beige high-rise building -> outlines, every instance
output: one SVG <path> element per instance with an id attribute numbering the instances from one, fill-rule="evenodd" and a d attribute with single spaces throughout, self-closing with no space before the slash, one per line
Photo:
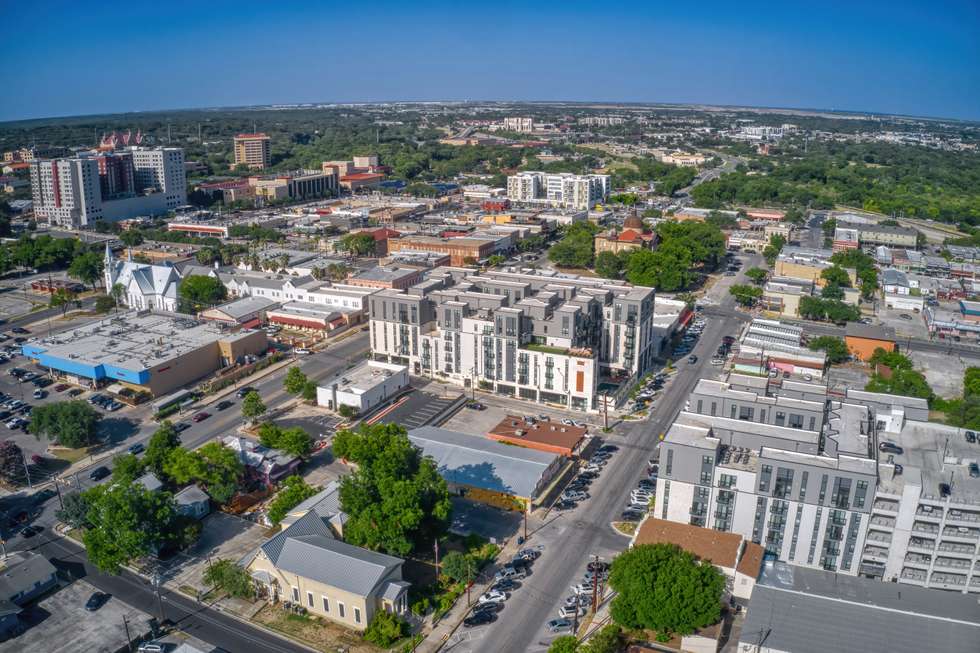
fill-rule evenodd
<path id="1" fill-rule="evenodd" d="M 263 169 L 271 165 L 271 154 L 270 137 L 263 133 L 253 133 L 249 134 L 240 134 L 234 137 L 234 153 L 235 165 L 246 165 L 252 169 Z"/>

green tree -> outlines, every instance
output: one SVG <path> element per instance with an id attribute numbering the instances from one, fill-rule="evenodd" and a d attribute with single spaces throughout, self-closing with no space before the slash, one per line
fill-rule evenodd
<path id="1" fill-rule="evenodd" d="M 567 227 L 561 240 L 550 248 L 548 254 L 549 259 L 557 265 L 565 267 L 589 267 L 593 264 L 594 250 L 594 237 L 599 228 L 589 222 L 576 222 Z"/>
<path id="2" fill-rule="evenodd" d="M 579 648 L 579 653 L 618 653 L 622 648 L 621 628 L 615 624 L 608 624 L 592 636 L 584 645 Z"/>
<path id="3" fill-rule="evenodd" d="M 341 238 L 340 243 L 340 248 L 357 256 L 368 256 L 373 254 L 375 250 L 376 242 L 373 235 L 369 233 L 350 233 Z"/>
<path id="4" fill-rule="evenodd" d="M 678 291 L 693 283 L 695 276 L 692 270 L 693 262 L 690 250 L 677 241 L 664 242 L 654 251 L 642 249 L 631 254 L 626 265 L 626 279 L 634 285 L 654 287 L 661 291 L 668 292 Z"/>
<path id="5" fill-rule="evenodd" d="M 90 504 L 86 520 L 92 525 L 84 532 L 83 539 L 89 560 L 102 571 L 108 573 L 117 573 L 120 567 L 130 561 L 153 553 L 175 538 L 174 526 L 178 523 L 176 509 L 172 496 L 166 492 L 150 492 L 137 483 L 120 483 L 97 485 L 85 493 Z"/>
<path id="6" fill-rule="evenodd" d="M 130 248 L 136 247 L 143 243 L 144 239 L 142 233 L 136 229 L 127 229 L 120 234 L 119 238 L 123 244 Z"/>
<path id="7" fill-rule="evenodd" d="M 624 258 L 611 251 L 603 251 L 596 256 L 594 270 L 598 276 L 610 279 L 617 279 L 622 273 L 625 266 L 625 262 Z"/>
<path id="8" fill-rule="evenodd" d="M 464 553 L 457 551 L 451 551 L 444 556 L 441 560 L 441 569 L 443 574 L 455 582 L 462 582 L 467 583 L 475 578 L 477 566 L 471 557 Z"/>
<path id="9" fill-rule="evenodd" d="M 107 295 L 101 295 L 96 298 L 95 309 L 97 313 L 106 313 L 110 310 L 116 307 L 116 303 L 114 299 Z"/>
<path id="10" fill-rule="evenodd" d="M 61 308 L 64 317 L 70 307 L 80 307 L 81 303 L 78 299 L 77 293 L 66 288 L 59 288 L 50 296 L 49 305 L 53 308 L 57 307 Z"/>
<path id="11" fill-rule="evenodd" d="M 312 449 L 313 439 L 305 430 L 299 427 L 282 428 L 270 422 L 266 422 L 260 426 L 258 431 L 261 445 L 271 448 L 282 450 L 293 455 L 303 457 L 308 456 Z"/>
<path id="12" fill-rule="evenodd" d="M 29 431 L 39 439 L 43 437 L 70 448 L 78 448 L 91 444 L 95 439 L 101 414 L 86 402 L 81 400 L 71 400 L 35 406 L 32 412 Z"/>
<path id="13" fill-rule="evenodd" d="M 553 640 L 548 649 L 548 653 L 577 653 L 581 647 L 576 636 L 572 635 L 564 635 Z"/>
<path id="14" fill-rule="evenodd" d="M 68 268 L 68 275 L 90 286 L 95 290 L 96 282 L 101 278 L 104 267 L 104 261 L 102 256 L 95 252 L 90 251 L 79 255 L 74 258 Z"/>
<path id="15" fill-rule="evenodd" d="M 125 290 L 122 284 L 116 282 L 109 290 L 109 294 L 114 301 L 114 306 L 119 307 L 125 294 Z"/>
<path id="16" fill-rule="evenodd" d="M 307 375 L 297 366 L 293 365 L 288 370 L 283 383 L 284 389 L 290 394 L 298 394 L 302 392 L 308 381 Z"/>
<path id="17" fill-rule="evenodd" d="M 725 586 L 724 576 L 711 564 L 699 564 L 694 556 L 673 544 L 637 545 L 613 559 L 609 583 L 618 594 L 611 604 L 610 614 L 616 623 L 630 629 L 643 628 L 665 633 L 689 634 L 696 629 L 717 623 L 721 616 L 721 596 Z"/>
<path id="18" fill-rule="evenodd" d="M 304 400 L 310 402 L 315 402 L 317 398 L 318 385 L 313 381 L 308 381 L 304 384 L 299 396 Z"/>
<path id="19" fill-rule="evenodd" d="M 147 467 L 159 477 L 164 476 L 164 465 L 173 450 L 179 448 L 181 443 L 180 437 L 170 421 L 164 420 L 149 439 L 143 459 Z"/>
<path id="20" fill-rule="evenodd" d="M 241 408 L 243 416 L 247 419 L 253 421 L 262 416 L 268 410 L 256 391 L 249 391 L 242 401 Z"/>
<path id="21" fill-rule="evenodd" d="M 830 285 L 835 285 L 842 288 L 851 287 L 851 282 L 850 277 L 845 269 L 837 265 L 833 265 L 821 271 L 821 278 L 825 280 Z"/>
<path id="22" fill-rule="evenodd" d="M 494 254 L 487 258 L 487 267 L 495 267 L 500 265 L 507 261 L 506 257 L 498 254 Z"/>
<path id="23" fill-rule="evenodd" d="M 849 350 L 844 340 L 840 338 L 832 336 L 820 336 L 809 340 L 809 349 L 816 351 L 824 351 L 827 356 L 828 363 L 832 365 L 841 363 L 847 361 L 850 356 Z"/>
<path id="24" fill-rule="evenodd" d="M 88 524 L 87 517 L 89 509 L 89 503 L 87 495 L 81 492 L 76 491 L 67 493 L 63 496 L 63 507 L 56 512 L 56 518 L 73 528 L 81 528 Z"/>
<path id="25" fill-rule="evenodd" d="M 273 525 L 278 524 L 288 513 L 295 506 L 318 493 L 321 488 L 308 485 L 297 475 L 287 477 L 283 482 L 282 486 L 270 503 L 267 512 L 268 518 Z"/>
<path id="26" fill-rule="evenodd" d="M 116 457 L 113 464 L 112 473 L 112 477 L 115 482 L 129 483 L 140 477 L 144 472 L 145 467 L 144 462 L 132 454 L 128 453 Z"/>
<path id="27" fill-rule="evenodd" d="M 231 500 L 237 491 L 244 472 L 244 466 L 236 452 L 216 441 L 212 441 L 197 449 L 196 453 L 203 462 L 204 473 L 198 480 L 205 488 L 212 499 L 219 504 L 226 504 Z"/>
<path id="28" fill-rule="evenodd" d="M 774 234 L 770 239 L 769 243 L 763 250 L 763 254 L 770 268 L 774 265 L 776 259 L 780 253 L 786 241 L 785 237 L 779 234 Z"/>
<path id="29" fill-rule="evenodd" d="M 396 615 L 385 610 L 377 610 L 364 634 L 364 639 L 382 648 L 388 648 L 407 634 L 408 630 L 407 624 Z"/>
<path id="30" fill-rule="evenodd" d="M 745 275 L 754 283 L 760 286 L 764 284 L 768 276 L 768 272 L 766 270 L 756 267 L 746 270 Z"/>
<path id="31" fill-rule="evenodd" d="M 755 286 L 743 284 L 737 284 L 730 287 L 729 292 L 735 299 L 738 304 L 745 306 L 753 306 L 762 295 L 762 288 Z"/>
<path id="32" fill-rule="evenodd" d="M 188 313 L 196 313 L 224 301 L 227 297 L 227 289 L 218 278 L 202 275 L 189 275 L 182 279 L 179 288 L 179 295 L 181 312 Z"/>
<path id="33" fill-rule="evenodd" d="M 357 431 L 341 430 L 334 439 L 333 451 L 336 456 L 354 462 L 358 469 L 341 479 L 340 497 L 342 507 L 349 517 L 345 530 L 345 539 L 355 545 L 403 556 L 420 547 L 428 548 L 432 541 L 446 532 L 452 509 L 447 486 L 431 458 L 425 458 L 410 442 L 403 427 L 393 424 L 364 425 Z"/>
<path id="34" fill-rule="evenodd" d="M 235 597 L 243 599 L 252 599 L 255 594 L 255 586 L 247 570 L 228 559 L 220 559 L 212 562 L 205 570 L 203 576 L 204 583 L 211 587 L 215 587 Z"/>

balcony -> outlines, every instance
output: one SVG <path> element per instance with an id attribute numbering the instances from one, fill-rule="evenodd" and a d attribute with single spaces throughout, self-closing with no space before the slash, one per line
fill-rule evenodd
<path id="1" fill-rule="evenodd" d="M 876 546 L 867 545 L 863 553 L 863 557 L 876 560 L 885 560 L 888 556 L 888 549 Z"/>
<path id="2" fill-rule="evenodd" d="M 980 530 L 963 527 L 946 527 L 942 533 L 942 540 L 950 540 L 954 542 L 976 542 L 980 537 Z"/>
<path id="3" fill-rule="evenodd" d="M 962 570 L 965 573 L 970 569 L 971 565 L 969 561 L 946 557 L 937 557 L 935 560 L 935 566 L 950 569 Z"/>
<path id="4" fill-rule="evenodd" d="M 976 555 L 976 547 L 967 544 L 945 543 L 939 546 L 937 550 L 938 552 L 954 556 L 971 558 Z"/>
<path id="5" fill-rule="evenodd" d="M 931 562 L 931 557 L 927 555 L 923 555 L 914 553 L 907 553 L 905 559 L 905 563 L 907 567 L 912 567 L 928 569 Z"/>
<path id="6" fill-rule="evenodd" d="M 964 575 L 934 572 L 933 573 L 930 579 L 930 586 L 936 587 L 951 588 L 966 587 L 967 577 Z"/>
<path id="7" fill-rule="evenodd" d="M 926 523 L 920 521 L 916 521 L 913 525 L 912 531 L 914 532 L 925 533 L 934 535 L 938 535 L 940 531 L 939 527 L 935 525 Z"/>
<path id="8" fill-rule="evenodd" d="M 909 541 L 908 549 L 910 550 L 923 551 L 931 553 L 935 548 L 935 541 L 931 539 L 911 537 Z"/>
<path id="9" fill-rule="evenodd" d="M 900 577 L 901 582 L 922 586 L 925 586 L 927 575 L 927 573 L 921 570 L 904 567 Z"/>
<path id="10" fill-rule="evenodd" d="M 870 526 L 882 529 L 892 530 L 895 526 L 896 521 L 893 517 L 875 516 L 870 521 Z"/>
<path id="11" fill-rule="evenodd" d="M 877 499 L 873 505 L 873 511 L 891 513 L 897 513 L 899 509 L 897 502 L 887 500 Z"/>
<path id="12" fill-rule="evenodd" d="M 921 521 L 939 524 L 941 522 L 943 514 L 943 510 L 933 508 L 930 506 L 920 506 L 916 511 L 916 519 Z"/>
<path id="13" fill-rule="evenodd" d="M 980 524 L 980 513 L 950 509 L 946 515 L 946 523 L 952 525 L 976 526 Z"/>
<path id="14" fill-rule="evenodd" d="M 886 532 L 869 530 L 867 537 L 867 541 L 872 542 L 878 542 L 886 544 L 890 544 L 892 539 L 892 535 Z"/>

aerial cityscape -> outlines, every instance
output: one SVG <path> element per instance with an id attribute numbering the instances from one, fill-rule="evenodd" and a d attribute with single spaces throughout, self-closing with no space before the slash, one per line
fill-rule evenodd
<path id="1" fill-rule="evenodd" d="M 0 136 L 0 653 L 382 653 L 670 653 L 977 652 L 980 640 L 980 13 L 970 2 L 794 7 L 708 2 L 698 8 L 452 5 L 345 7 L 213 3 L 165 6 L 112 3 L 9 6 L 9 33 L 28 34 L 44 23 L 48 42 L 7 56 Z"/>

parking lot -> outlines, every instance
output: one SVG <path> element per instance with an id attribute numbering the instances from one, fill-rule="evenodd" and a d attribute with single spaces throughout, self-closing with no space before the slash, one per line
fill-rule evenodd
<path id="1" fill-rule="evenodd" d="M 147 631 L 146 624 L 150 616 L 129 606 L 115 597 L 111 598 L 95 613 L 86 612 L 85 603 L 96 589 L 89 583 L 79 580 L 50 595 L 27 609 L 22 616 L 29 625 L 27 631 L 15 638 L 0 644 L 0 653 L 11 652 L 76 653 L 80 651 L 118 651 L 126 646 L 126 622 L 133 637 Z"/>
<path id="2" fill-rule="evenodd" d="M 398 424 L 409 430 L 430 424 L 434 418 L 449 407 L 459 396 L 459 392 L 443 396 L 420 390 L 413 390 L 395 408 L 378 419 L 376 423 L 389 424 Z"/>

